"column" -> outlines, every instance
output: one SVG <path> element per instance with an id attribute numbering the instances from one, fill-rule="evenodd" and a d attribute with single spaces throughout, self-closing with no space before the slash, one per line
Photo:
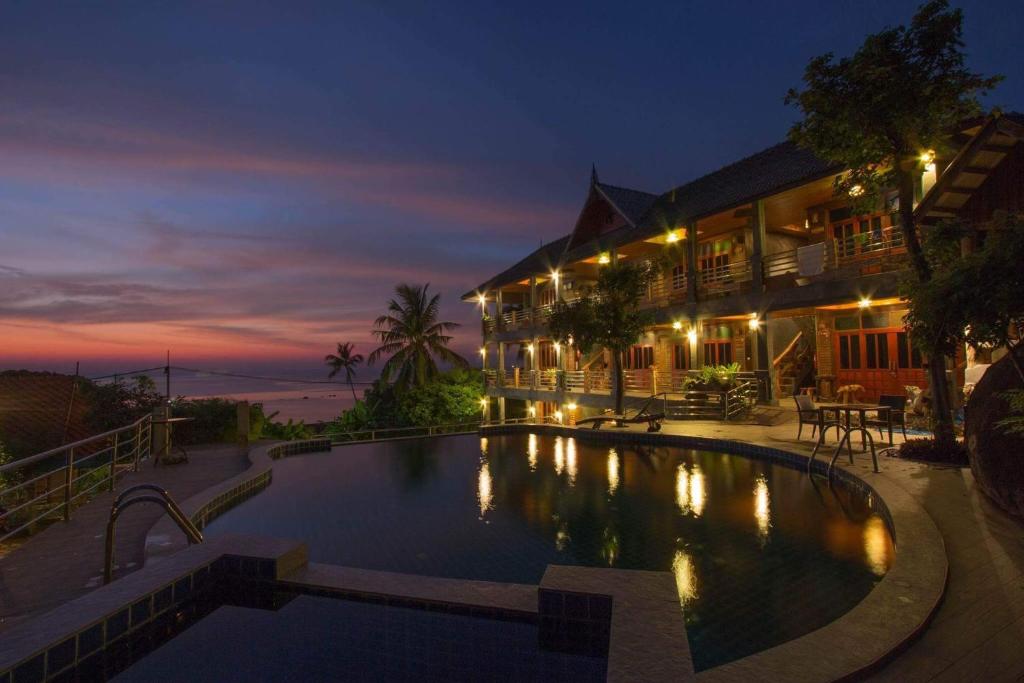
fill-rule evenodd
<path id="1" fill-rule="evenodd" d="M 687 299 L 688 303 L 695 303 L 697 299 L 697 252 L 698 248 L 697 233 L 697 225 L 695 221 L 691 221 L 687 223 L 686 244 L 686 259 L 687 267 L 686 271 L 687 283 Z"/>
<path id="2" fill-rule="evenodd" d="M 764 280 L 763 259 L 766 236 L 764 200 L 755 200 L 752 205 L 751 227 L 752 231 L 752 251 L 751 260 L 752 282 L 753 291 L 758 294 L 763 293 Z"/>
<path id="3" fill-rule="evenodd" d="M 496 292 L 495 297 L 496 301 L 495 306 L 495 331 L 503 331 L 504 327 L 503 310 L 503 299 L 502 290 L 499 288 Z"/>
<path id="4" fill-rule="evenodd" d="M 497 400 L 498 404 L 499 422 L 502 424 L 504 424 L 506 417 L 506 400 L 504 396 L 499 396 Z"/>
<path id="5" fill-rule="evenodd" d="M 498 342 L 497 347 L 497 368 L 499 381 L 504 384 L 503 379 L 506 368 L 505 360 L 506 350 L 506 342 Z"/>

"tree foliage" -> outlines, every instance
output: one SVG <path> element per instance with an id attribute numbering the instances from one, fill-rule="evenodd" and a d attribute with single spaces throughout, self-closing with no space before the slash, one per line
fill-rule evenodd
<path id="1" fill-rule="evenodd" d="M 639 309 L 640 301 L 660 271 L 660 264 L 621 261 L 601 268 L 594 285 L 583 289 L 580 298 L 571 302 L 558 302 L 553 308 L 548 326 L 551 337 L 561 343 L 572 344 L 585 355 L 595 348 L 607 349 L 612 354 L 616 405 L 616 414 L 623 414 L 623 381 L 621 363 L 623 355 L 654 322 L 653 311 Z"/>
<path id="2" fill-rule="evenodd" d="M 925 234 L 924 250 L 934 274 L 927 283 L 908 277 L 903 284 L 903 294 L 910 300 L 905 322 L 912 336 L 926 353 L 951 349 L 965 343 L 974 347 L 991 346 L 1013 349 L 1019 342 L 1024 332 L 1024 246 L 1024 217 L 1000 213 L 983 233 L 963 223 L 946 222 Z M 961 254 L 961 240 L 976 237 L 982 244 L 968 254 Z M 1024 385 L 1024 373 L 1018 363 L 1017 354 L 1010 355 Z"/>
<path id="3" fill-rule="evenodd" d="M 785 101 L 800 108 L 804 118 L 790 129 L 791 140 L 850 170 L 836 179 L 836 192 L 871 210 L 878 207 L 881 194 L 896 188 L 899 198 L 898 219 L 917 280 L 927 282 L 933 271 L 918 238 L 913 209 L 916 184 L 930 151 L 943 151 L 949 136 L 965 119 L 982 112 L 978 99 L 1001 80 L 971 72 L 965 65 L 962 36 L 962 11 L 949 8 L 947 0 L 931 0 L 919 8 L 908 26 L 896 26 L 868 36 L 854 55 L 837 60 L 831 52 L 812 59 L 805 70 L 803 90 L 790 89 Z M 936 440 L 946 443 L 953 441 L 951 404 L 944 363 L 950 351 L 934 345 L 929 367 Z"/>
<path id="4" fill-rule="evenodd" d="M 408 427 L 463 423 L 477 421 L 481 417 L 480 400 L 484 390 L 482 374 L 478 370 L 456 368 L 439 374 L 431 381 L 421 386 L 412 386 L 402 389 L 382 381 L 375 382 L 355 404 L 330 425 L 328 431 L 338 433 L 393 427 Z"/>
<path id="5" fill-rule="evenodd" d="M 353 382 L 356 375 L 356 369 L 364 360 L 362 355 L 354 352 L 354 345 L 350 342 L 337 342 L 336 354 L 327 354 L 324 359 L 330 370 L 328 376 L 329 380 L 344 371 L 345 379 L 349 386 L 354 400 L 357 400 Z"/>
<path id="6" fill-rule="evenodd" d="M 457 323 L 438 321 L 440 301 L 440 294 L 429 295 L 429 284 L 422 286 L 401 284 L 396 287 L 396 297 L 389 301 L 387 313 L 376 319 L 373 334 L 381 345 L 369 355 L 368 362 L 370 366 L 387 356 L 381 371 L 381 379 L 386 382 L 393 380 L 399 388 L 422 386 L 439 375 L 437 360 L 459 367 L 468 367 L 467 361 L 448 347 L 453 339 L 448 333 L 459 327 Z"/>

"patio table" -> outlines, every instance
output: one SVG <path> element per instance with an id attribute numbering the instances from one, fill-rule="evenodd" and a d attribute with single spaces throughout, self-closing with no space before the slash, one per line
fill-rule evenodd
<path id="1" fill-rule="evenodd" d="M 817 405 L 819 425 L 819 430 L 823 427 L 826 421 L 826 412 L 836 412 L 836 421 L 840 421 L 840 412 L 846 416 L 841 422 L 848 432 L 852 423 L 852 413 L 857 412 L 861 425 L 866 424 L 866 412 L 877 412 L 879 417 L 885 419 L 888 424 L 888 438 L 889 446 L 893 445 L 893 437 L 892 422 L 890 418 L 891 407 L 877 404 L 866 404 L 856 403 L 852 404 L 832 403 L 823 403 Z M 866 449 L 866 439 L 862 431 L 862 451 Z"/>
<path id="2" fill-rule="evenodd" d="M 887 419 L 891 407 L 872 404 L 831 404 L 818 404 L 817 409 L 819 430 L 818 439 L 808 462 L 808 472 L 811 471 L 813 461 L 819 449 L 825 442 L 827 429 L 835 426 L 839 440 L 828 467 L 829 476 L 831 476 L 832 468 L 845 442 L 850 463 L 853 464 L 853 455 L 851 431 L 860 431 L 862 443 L 861 452 L 867 451 L 869 439 L 872 457 L 873 471 L 878 472 L 878 463 L 873 439 L 868 432 L 866 426 L 866 412 L 875 411 L 886 416 L 890 429 L 890 445 L 892 440 L 891 420 Z M 853 412 L 858 412 L 859 420 L 857 425 L 852 424 L 852 417 Z M 826 418 L 827 413 L 835 413 L 835 420 Z M 840 415 L 845 413 L 845 421 Z"/>

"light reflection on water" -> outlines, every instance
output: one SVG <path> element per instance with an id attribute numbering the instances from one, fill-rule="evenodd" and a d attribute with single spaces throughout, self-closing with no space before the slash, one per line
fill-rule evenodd
<path id="1" fill-rule="evenodd" d="M 275 463 L 274 483 L 263 492 L 210 524 L 208 534 L 231 532 L 261 534 L 306 540 L 312 561 L 367 568 L 461 578 L 536 584 L 550 563 L 672 572 L 684 610 L 691 646 L 698 669 L 739 657 L 821 627 L 860 601 L 891 563 L 894 550 L 886 525 L 863 496 L 845 488 L 812 481 L 802 472 L 736 456 L 668 448 L 641 448 L 623 444 L 595 447 L 583 440 L 535 435 L 460 437 L 344 447 L 333 453 L 291 457 Z"/>

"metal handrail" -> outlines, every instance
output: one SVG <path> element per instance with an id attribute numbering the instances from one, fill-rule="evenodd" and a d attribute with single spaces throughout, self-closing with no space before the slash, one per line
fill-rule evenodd
<path id="1" fill-rule="evenodd" d="M 115 533 L 116 521 L 124 510 L 137 503 L 150 502 L 160 505 L 185 534 L 190 545 L 203 542 L 202 532 L 188 519 L 166 490 L 154 484 L 145 483 L 129 487 L 119 494 L 112 505 L 110 515 L 106 529 L 105 548 L 104 584 L 109 584 L 113 577 L 113 568 Z M 160 495 L 143 495 L 124 500 L 128 495 L 140 490 L 151 490 L 156 492 Z"/>
<path id="2" fill-rule="evenodd" d="M 0 466 L 0 474 L 34 463 L 67 450 L 79 447 L 98 440 L 111 436 L 129 429 L 137 427 L 151 419 L 151 415 L 146 415 L 135 422 L 123 427 L 117 428 L 67 444 Z"/>

